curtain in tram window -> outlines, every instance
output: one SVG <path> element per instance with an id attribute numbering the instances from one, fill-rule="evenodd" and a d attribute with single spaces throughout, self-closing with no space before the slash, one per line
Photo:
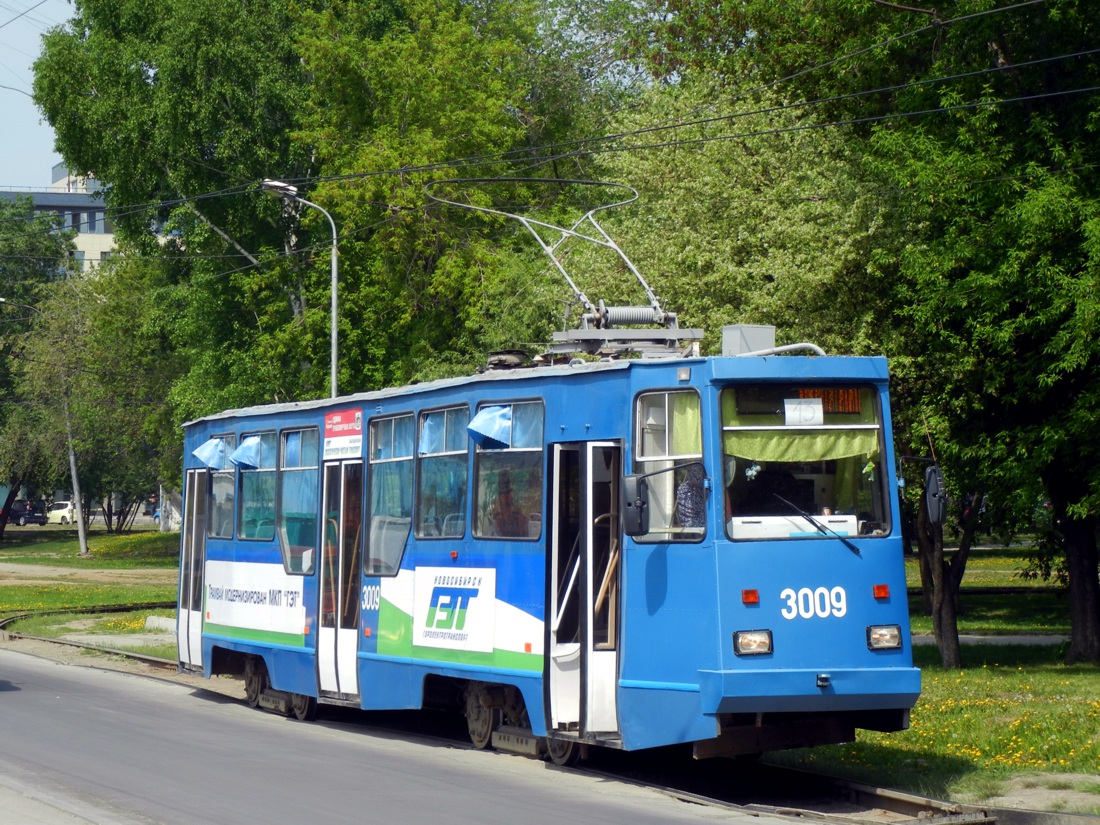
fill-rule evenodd
<path id="1" fill-rule="evenodd" d="M 542 447 L 543 429 L 543 407 L 541 403 L 525 403 L 513 405 L 512 416 L 512 437 L 511 446 L 516 449 L 538 449 Z"/>
<path id="2" fill-rule="evenodd" d="M 221 437 L 209 439 L 191 453 L 207 467 L 216 470 L 226 469 L 227 450 L 225 441 Z"/>
<path id="3" fill-rule="evenodd" d="M 371 469 L 371 516 L 383 515 L 405 517 L 410 517 L 412 508 L 412 461 L 400 461 L 373 465 Z"/>
<path id="4" fill-rule="evenodd" d="M 239 447 L 229 456 L 229 460 L 242 469 L 273 468 L 275 463 L 271 444 L 264 444 L 261 436 L 255 435 L 244 439 Z"/>
<path id="5" fill-rule="evenodd" d="M 444 452 L 445 434 L 445 412 L 435 412 L 427 414 L 424 418 L 418 449 L 419 455 L 429 455 Z"/>
<path id="6" fill-rule="evenodd" d="M 864 456 L 854 456 L 849 458 L 839 459 L 836 464 L 836 473 L 834 485 L 834 493 L 835 505 L 838 512 L 855 512 L 858 498 L 858 490 L 861 474 L 861 468 L 865 461 Z"/>
<path id="7" fill-rule="evenodd" d="M 681 456 L 701 455 L 702 451 L 701 417 L 699 396 L 693 392 L 670 393 L 672 428 L 669 447 L 672 455 Z"/>
<path id="8" fill-rule="evenodd" d="M 796 462 L 805 463 L 856 457 L 869 457 L 878 451 L 877 430 L 845 430 L 822 432 L 806 431 L 786 431 L 778 430 L 724 432 L 723 437 L 724 453 L 746 459 L 764 462 Z"/>
<path id="9" fill-rule="evenodd" d="M 290 432 L 285 435 L 285 439 L 283 467 L 297 467 L 301 466 L 301 432 Z"/>
<path id="10" fill-rule="evenodd" d="M 507 449 L 511 443 L 512 421 L 512 406 L 491 406 L 482 408 L 470 422 L 467 428 L 471 439 L 483 449 Z"/>

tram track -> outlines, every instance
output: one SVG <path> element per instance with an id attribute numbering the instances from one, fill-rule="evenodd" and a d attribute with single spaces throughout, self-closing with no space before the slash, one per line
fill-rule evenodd
<path id="1" fill-rule="evenodd" d="M 633 784 L 692 804 L 811 822 L 827 822 L 842 825 L 887 825 L 918 821 L 924 825 L 963 825 L 991 823 L 1002 825 L 1073 825 L 1089 818 L 1072 815 L 964 805 L 827 777 L 823 775 L 742 760 L 692 760 L 688 748 L 670 747 L 635 753 L 592 748 L 588 760 L 572 770 L 611 781 Z M 364 712 L 326 706 L 324 722 L 382 729 L 445 743 L 452 747 L 472 749 L 462 724 L 438 726 L 439 716 L 431 711 L 427 720 L 400 713 Z M 13 639 L 25 639 L 55 647 L 96 651 L 154 668 L 156 678 L 173 679 L 177 674 L 177 662 L 128 649 L 27 634 L 9 630 L 10 624 L 41 612 L 8 617 L 0 621 L 0 631 Z M 144 604 L 98 609 L 64 610 L 92 614 L 169 607 L 174 605 Z"/>

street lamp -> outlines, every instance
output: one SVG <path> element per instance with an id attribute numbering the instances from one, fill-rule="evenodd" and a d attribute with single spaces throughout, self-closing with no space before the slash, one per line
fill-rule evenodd
<path id="1" fill-rule="evenodd" d="M 78 476 L 77 467 L 68 401 L 69 387 L 65 370 L 61 368 L 63 388 L 63 411 L 65 422 L 69 461 L 74 500 L 74 518 L 77 524 L 80 553 L 81 556 L 87 556 L 91 553 L 88 548 L 85 524 L 82 509 L 82 500 Z M 14 303 L 0 296 L 0 303 L 10 306 L 22 308 L 41 314 L 41 310 L 33 306 Z"/>
<path id="2" fill-rule="evenodd" d="M 337 315 L 338 299 L 338 253 L 336 225 L 331 215 L 322 207 L 299 196 L 297 187 L 285 182 L 265 178 L 261 185 L 264 190 L 285 200 L 291 200 L 317 209 L 328 219 L 332 232 L 330 306 L 331 321 L 330 332 L 330 398 L 337 398 L 337 363 L 338 341 Z"/>

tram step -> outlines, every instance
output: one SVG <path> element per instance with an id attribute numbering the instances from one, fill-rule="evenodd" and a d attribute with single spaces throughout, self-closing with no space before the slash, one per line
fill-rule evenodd
<path id="1" fill-rule="evenodd" d="M 539 738 L 526 729 L 509 726 L 500 726 L 493 732 L 491 743 L 495 749 L 537 758 L 540 756 Z"/>

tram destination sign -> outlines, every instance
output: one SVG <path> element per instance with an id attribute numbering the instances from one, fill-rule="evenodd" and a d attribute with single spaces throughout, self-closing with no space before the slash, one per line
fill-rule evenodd
<path id="1" fill-rule="evenodd" d="M 363 416 L 361 408 L 354 408 L 325 413 L 325 427 L 323 453 L 323 460 L 337 460 L 345 458 L 356 458 L 362 455 Z"/>

